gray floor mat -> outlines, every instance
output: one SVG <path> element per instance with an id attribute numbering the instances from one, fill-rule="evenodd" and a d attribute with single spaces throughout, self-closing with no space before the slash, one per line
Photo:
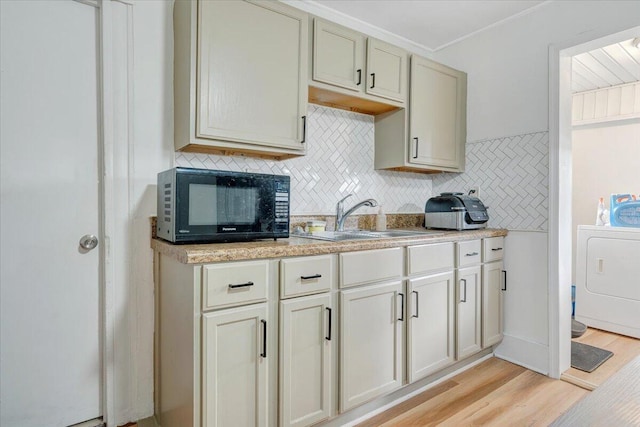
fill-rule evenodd
<path id="1" fill-rule="evenodd" d="M 587 372 L 592 372 L 608 359 L 614 354 L 610 351 L 573 341 L 571 343 L 571 367 Z"/>

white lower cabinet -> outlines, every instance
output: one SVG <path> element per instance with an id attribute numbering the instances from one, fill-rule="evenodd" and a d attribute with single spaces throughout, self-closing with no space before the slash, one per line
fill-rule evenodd
<path id="1" fill-rule="evenodd" d="M 460 360 L 481 350 L 481 266 L 477 266 L 458 269 L 457 276 L 457 293 L 456 328 L 457 332 L 456 359 Z"/>
<path id="2" fill-rule="evenodd" d="M 267 358 L 276 354 L 268 348 L 267 329 L 271 327 L 269 323 L 267 304 L 264 303 L 203 314 L 202 349 L 202 370 L 203 376 L 202 399 L 202 422 L 205 427 L 242 426 L 267 426 L 267 409 L 269 400 L 267 375 L 268 369 Z"/>
<path id="3" fill-rule="evenodd" d="M 405 316 L 404 311 L 405 299 L 402 280 L 340 291 L 340 411 L 344 412 L 360 404 L 399 388 L 403 385 L 404 338 L 403 333 Z"/>
<path id="4" fill-rule="evenodd" d="M 455 303 L 454 276 L 453 271 L 446 272 L 409 280 L 408 285 L 408 300 L 407 317 L 408 337 L 407 341 L 408 351 L 408 379 L 411 383 L 443 368 L 454 362 Z"/>
<path id="5" fill-rule="evenodd" d="M 502 340 L 503 336 L 502 318 L 503 296 L 503 261 L 497 261 L 485 264 L 482 267 L 482 347 L 485 348 L 498 343 Z"/>
<path id="6" fill-rule="evenodd" d="M 331 398 L 333 373 L 332 364 L 332 346 L 335 335 L 332 330 L 333 310 L 331 306 L 331 297 L 329 293 L 314 296 L 289 299 L 280 302 L 280 370 L 279 374 L 280 394 L 280 426 L 304 426 L 313 424 L 331 416 Z"/>
<path id="7" fill-rule="evenodd" d="M 504 269 L 503 258 L 505 250 L 505 238 L 500 236 L 498 237 L 484 238 L 483 240 L 482 291 L 482 348 L 486 348 L 498 343 L 503 339 L 504 294 L 506 291 L 506 276 L 507 272 Z"/>
<path id="8" fill-rule="evenodd" d="M 166 255 L 156 254 L 157 276 L 157 326 L 156 407 L 158 419 L 163 427 L 282 426 L 307 426 L 317 424 L 402 387 L 428 377 L 457 362 L 494 345 L 502 339 L 503 256 L 504 240 L 501 236 L 457 242 L 448 242 L 303 257 L 194 265 L 184 264 Z"/>

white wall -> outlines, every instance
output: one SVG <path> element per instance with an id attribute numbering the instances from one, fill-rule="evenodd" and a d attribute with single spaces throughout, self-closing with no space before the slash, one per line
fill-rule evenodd
<path id="1" fill-rule="evenodd" d="M 640 169 L 640 120 L 635 121 L 611 122 L 596 125 L 575 127 L 572 133 L 573 195 L 572 199 L 573 265 L 573 279 L 575 283 L 575 264 L 577 225 L 595 225 L 598 198 L 603 197 L 605 201 L 605 207 L 610 208 L 610 194 L 615 193 L 621 193 L 640 194 L 640 178 L 637 173 Z"/>
<path id="2" fill-rule="evenodd" d="M 548 130 L 548 49 L 550 44 L 569 42 L 579 35 L 592 34 L 597 38 L 604 34 L 611 34 L 637 25 L 640 20 L 640 1 L 576 1 L 551 1 L 525 15 L 480 33 L 435 53 L 434 59 L 468 73 L 468 140 L 473 141 Z"/>
<path id="3" fill-rule="evenodd" d="M 549 127 L 549 45 L 566 44 L 579 37 L 591 34 L 596 38 L 636 26 L 640 19 L 640 1 L 552 1 L 544 4 L 528 14 L 489 29 L 435 53 L 434 59 L 468 73 L 468 141 L 480 141 L 547 131 Z M 548 345 L 549 337 L 536 334 L 549 322 L 548 301 L 548 279 L 544 276 L 538 280 L 522 282 L 519 286 L 535 287 L 528 290 L 542 297 L 534 300 L 519 298 L 511 301 L 522 314 L 519 323 L 508 325 L 511 336 L 524 338 L 536 335 L 541 344 Z M 504 261 L 510 278 L 526 277 L 532 269 L 539 272 L 547 270 L 548 247 L 539 244 L 539 235 L 531 233 L 519 236 L 516 247 L 520 252 Z M 503 348 L 498 351 L 504 357 L 517 361 L 523 354 L 506 340 Z M 525 185 L 522 192 L 512 197 L 528 197 L 529 189 L 535 194 L 537 189 Z M 539 363 L 538 366 L 528 366 L 541 372 L 547 372 L 548 364 Z M 548 218 L 548 212 L 540 212 L 541 216 Z M 518 294 L 524 295 L 524 289 L 517 289 Z M 522 161 L 517 167 L 527 168 Z M 488 162 L 493 153 L 487 152 Z M 518 282 L 512 279 L 514 289 Z"/>

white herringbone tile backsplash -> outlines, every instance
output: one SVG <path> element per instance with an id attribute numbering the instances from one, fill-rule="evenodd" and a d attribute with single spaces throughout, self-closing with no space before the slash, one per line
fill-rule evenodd
<path id="1" fill-rule="evenodd" d="M 176 152 L 175 164 L 179 166 L 212 169 L 243 171 L 289 175 L 291 179 L 291 214 L 296 215 L 334 215 L 337 200 L 351 193 L 355 195 L 344 204 L 347 208 L 357 201 L 368 198 L 374 198 L 390 213 L 423 213 L 426 200 L 433 195 L 431 176 L 423 174 L 374 170 L 373 162 L 374 148 L 374 117 L 366 115 L 309 104 L 307 120 L 307 131 L 308 151 L 306 156 L 279 161 L 274 161 L 235 156 L 224 156 Z M 378 208 L 362 208 L 359 213 L 376 213 Z"/>
<path id="2" fill-rule="evenodd" d="M 478 186 L 480 199 L 489 207 L 490 227 L 524 230 L 547 230 L 548 223 L 548 185 L 549 177 L 548 154 L 548 132 L 541 132 L 476 142 L 468 142 L 466 146 L 466 170 L 464 174 L 441 174 L 433 178 L 434 193 L 453 191 L 467 192 L 471 187 Z"/>
<path id="3" fill-rule="evenodd" d="M 371 116 L 309 104 L 307 121 L 308 151 L 306 156 L 279 161 L 273 161 L 237 156 L 224 156 L 176 152 L 175 164 L 179 166 L 212 169 L 243 171 L 289 175 L 291 179 L 291 214 L 296 215 L 334 215 L 336 201 L 350 193 L 355 195 L 345 203 L 347 208 L 357 201 L 367 198 L 374 198 L 384 206 L 384 211 L 390 213 L 419 213 L 424 211 L 424 204 L 429 197 L 447 191 L 467 192 L 473 186 L 479 186 L 481 200 L 489 206 L 489 226 L 513 229 L 534 230 L 546 230 L 548 213 L 548 132 L 544 132 L 466 143 L 466 172 L 462 174 L 447 173 L 434 175 L 374 170 L 373 164 L 374 146 L 374 118 Z M 377 208 L 363 208 L 358 213 L 377 213 Z"/>

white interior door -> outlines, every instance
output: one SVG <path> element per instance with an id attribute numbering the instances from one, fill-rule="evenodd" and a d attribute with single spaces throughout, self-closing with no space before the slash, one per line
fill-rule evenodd
<path id="1" fill-rule="evenodd" d="M 1 235 L 0 340 L 0 424 L 4 427 L 65 426 L 98 417 L 101 413 L 100 271 L 101 245 L 93 250 L 82 249 L 78 243 L 82 235 L 89 234 L 100 237 L 100 185 L 98 169 L 99 126 L 97 60 L 97 35 L 98 9 L 90 5 L 72 1 L 2 1 L 0 5 L 1 29 L 1 83 L 0 162 L 1 180 L 0 231 Z"/>

